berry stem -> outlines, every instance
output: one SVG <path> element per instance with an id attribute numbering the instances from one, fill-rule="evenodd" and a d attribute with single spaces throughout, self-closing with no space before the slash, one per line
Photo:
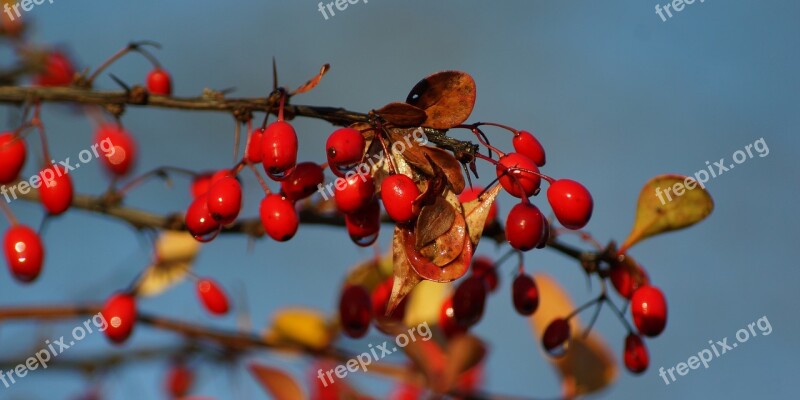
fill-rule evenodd
<path id="1" fill-rule="evenodd" d="M 42 150 L 46 163 L 50 165 L 52 158 L 49 149 L 48 142 L 46 136 L 45 129 L 40 117 L 41 107 L 40 103 L 36 103 L 34 115 L 31 121 L 31 125 L 37 128 L 42 146 Z"/>
<path id="2" fill-rule="evenodd" d="M 246 165 L 250 168 L 253 173 L 264 191 L 266 195 L 268 195 L 272 194 L 271 190 L 270 190 L 268 185 L 266 182 L 252 163 L 248 161 L 245 161 Z"/>
<path id="3" fill-rule="evenodd" d="M 0 208 L 7 219 L 12 226 L 14 226 L 18 225 L 18 221 L 9 206 L 6 202 L 0 201 Z"/>
<path id="4" fill-rule="evenodd" d="M 282 88 L 279 88 L 280 94 L 281 95 L 280 99 L 278 115 L 278 121 L 284 121 L 284 112 L 286 101 L 287 95 L 286 91 Z"/>
<path id="5" fill-rule="evenodd" d="M 124 185 L 124 186 L 115 192 L 119 195 L 123 197 L 133 189 L 145 182 L 152 177 L 159 177 L 166 180 L 169 180 L 168 172 L 172 172 L 186 175 L 192 177 L 198 176 L 196 175 L 198 174 L 185 168 L 164 166 L 166 167 L 160 167 L 145 173 L 133 179 Z"/>
<path id="6" fill-rule="evenodd" d="M 501 128 L 509 131 L 518 136 L 519 132 L 517 129 L 502 124 L 490 122 L 477 122 L 472 125 L 472 126 L 477 127 L 476 128 L 480 126 L 492 126 Z"/>
<path id="7" fill-rule="evenodd" d="M 375 135 L 382 147 L 386 158 L 389 162 L 390 172 L 392 175 L 398 173 L 392 156 L 387 147 L 383 137 L 385 130 L 380 121 L 376 121 L 377 127 L 378 129 Z"/>

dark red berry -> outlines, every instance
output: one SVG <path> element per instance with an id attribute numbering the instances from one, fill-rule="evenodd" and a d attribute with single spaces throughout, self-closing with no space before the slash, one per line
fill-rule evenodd
<path id="1" fill-rule="evenodd" d="M 472 274 L 477 277 L 481 278 L 486 284 L 489 291 L 492 292 L 497 289 L 499 280 L 497 270 L 493 261 L 489 258 L 485 256 L 479 256 L 474 259 L 472 267 Z"/>
<path id="2" fill-rule="evenodd" d="M 102 309 L 101 314 L 103 318 L 107 323 L 107 327 L 104 333 L 109 340 L 116 344 L 120 344 L 126 341 L 130 336 L 135 326 L 137 313 L 136 308 L 136 300 L 132 295 L 125 293 L 119 293 L 111 296 L 107 301 Z"/>
<path id="3" fill-rule="evenodd" d="M 42 69 L 34 78 L 34 83 L 39 86 L 66 86 L 71 84 L 75 75 L 75 70 L 71 61 L 64 53 L 57 51 L 49 52 L 45 57 L 44 64 Z"/>
<path id="4" fill-rule="evenodd" d="M 371 246 L 378 237 L 380 229 L 380 206 L 377 199 L 373 199 L 370 203 L 363 208 L 353 213 L 345 215 L 345 222 L 348 233 L 354 243 L 362 247 Z"/>
<path id="5" fill-rule="evenodd" d="M 311 162 L 302 162 L 297 165 L 293 173 L 286 179 L 281 182 L 281 190 L 288 199 L 295 201 L 309 197 L 315 192 L 319 190 L 319 186 L 324 182 L 324 176 L 323 169 L 318 164 Z"/>
<path id="6" fill-rule="evenodd" d="M 357 285 L 349 285 L 344 290 L 341 296 L 339 309 L 340 313 L 341 326 L 346 335 L 352 338 L 359 338 L 364 336 L 368 331 L 372 317 L 372 313 L 371 298 L 369 293 L 363 286 Z"/>
<path id="7" fill-rule="evenodd" d="M 354 169 L 362 159 L 365 146 L 365 141 L 361 132 L 352 128 L 342 128 L 333 132 L 327 140 L 326 147 L 327 159 L 331 169 L 337 176 L 343 177 L 348 172 Z"/>
<path id="8" fill-rule="evenodd" d="M 401 174 L 396 174 L 388 176 L 384 179 L 381 185 L 381 196 L 383 203 L 388 215 L 397 223 L 405 223 L 410 221 L 416 217 L 414 202 L 420 194 L 419 189 L 412 179 L 405 175 Z"/>
<path id="9" fill-rule="evenodd" d="M 560 179 L 550 184 L 547 193 L 547 198 L 556 217 L 561 224 L 566 228 L 575 230 L 583 228 L 589 221 L 591 217 L 593 209 L 593 201 L 590 193 L 584 186 L 575 181 L 567 179 Z"/>
<path id="10" fill-rule="evenodd" d="M 343 179 L 337 179 L 334 189 L 334 197 L 337 208 L 340 212 L 347 214 L 356 212 L 365 207 L 372 201 L 375 191 L 375 187 L 374 180 L 370 174 L 351 174 Z"/>
<path id="11" fill-rule="evenodd" d="M 459 202 L 464 203 L 477 199 L 484 189 L 481 187 L 470 187 L 464 189 L 461 194 L 458 195 Z M 498 208 L 496 202 L 492 202 L 492 206 L 491 204 L 488 215 L 486 220 L 484 226 L 488 226 L 495 221 L 498 213 Z"/>
<path id="12" fill-rule="evenodd" d="M 453 296 L 453 307 L 454 317 L 456 321 L 461 327 L 468 328 L 479 322 L 483 314 L 487 293 L 486 286 L 481 278 L 471 276 L 463 280 L 456 290 Z"/>
<path id="13" fill-rule="evenodd" d="M 19 281 L 25 283 L 31 282 L 38 277 L 42 269 L 44 258 L 44 247 L 40 237 L 35 231 L 28 227 L 23 225 L 13 225 L 6 233 L 4 239 L 4 247 L 6 259 L 10 269 L 15 278 Z"/>
<path id="14" fill-rule="evenodd" d="M 242 190 L 239 181 L 235 178 L 227 175 L 215 183 L 207 193 L 208 209 L 214 219 L 222 225 L 226 225 L 234 222 L 241 209 L 242 203 Z"/>
<path id="15" fill-rule="evenodd" d="M 208 207 L 208 194 L 203 194 L 192 201 L 186 212 L 185 221 L 187 229 L 193 236 L 197 240 L 201 242 L 207 242 L 213 240 L 219 234 L 221 227 L 218 221 L 214 219 Z"/>
<path id="16" fill-rule="evenodd" d="M 641 337 L 632 333 L 630 333 L 625 340 L 624 354 L 623 357 L 626 368 L 631 372 L 635 374 L 639 374 L 643 372 L 648 368 L 649 362 L 649 357 L 647 349 Z"/>
<path id="17" fill-rule="evenodd" d="M 542 343 L 543 347 L 548 354 L 553 357 L 558 357 L 562 356 L 566 353 L 570 336 L 570 326 L 568 321 L 562 318 L 559 318 L 552 321 L 546 328 L 542 338 Z"/>
<path id="18" fill-rule="evenodd" d="M 221 315 L 227 314 L 229 310 L 229 303 L 227 295 L 217 283 L 210 279 L 207 278 L 197 281 L 197 292 L 204 307 L 212 314 Z"/>
<path id="19" fill-rule="evenodd" d="M 16 180 L 26 161 L 26 150 L 25 141 L 10 132 L 0 134 L 0 184 L 7 184 Z"/>
<path id="20" fill-rule="evenodd" d="M 190 391 L 194 381 L 194 374 L 192 370 L 182 362 L 179 362 L 171 367 L 167 375 L 165 382 L 166 393 L 172 398 L 184 398 Z"/>
<path id="21" fill-rule="evenodd" d="M 38 189 L 41 201 L 46 211 L 51 215 L 59 215 L 63 213 L 68 209 L 72 202 L 74 192 L 71 179 L 67 173 L 65 168 L 60 165 L 50 165 L 39 172 L 41 183 Z"/>
<path id="22" fill-rule="evenodd" d="M 147 89 L 152 94 L 168 96 L 172 95 L 172 82 L 171 77 L 167 71 L 157 68 L 152 69 L 147 76 Z"/>
<path id="23" fill-rule="evenodd" d="M 284 242 L 293 238 L 297 231 L 299 226 L 299 218 L 293 202 L 282 196 L 274 194 L 270 194 L 263 199 L 260 206 L 260 215 L 261 221 L 266 233 L 273 239 L 280 242 Z"/>
<path id="24" fill-rule="evenodd" d="M 496 173 L 503 188 L 511 195 L 518 198 L 532 196 L 538 193 L 541 183 L 541 178 L 538 174 L 539 170 L 535 163 L 527 157 L 518 153 L 510 153 L 500 158 L 499 162 L 496 168 Z"/>
<path id="25" fill-rule="evenodd" d="M 120 177 L 127 175 L 135 165 L 137 152 L 137 147 L 134 138 L 125 130 L 115 124 L 104 124 L 99 127 L 95 136 L 95 141 L 104 152 L 100 158 L 103 165 L 114 175 Z"/>
<path id="26" fill-rule="evenodd" d="M 387 318 L 386 311 L 393 287 L 395 277 L 391 276 L 385 280 L 374 288 L 371 295 L 373 315 L 375 319 Z M 398 305 L 388 318 L 395 321 L 402 321 L 405 315 L 406 303 L 407 296 Z"/>
<path id="27" fill-rule="evenodd" d="M 538 307 L 539 303 L 539 293 L 534 279 L 530 276 L 524 273 L 520 273 L 514 280 L 512 288 L 512 297 L 514 306 L 518 313 L 525 316 L 532 315 Z"/>
<path id="28" fill-rule="evenodd" d="M 451 338 L 455 336 L 460 335 L 466 332 L 466 329 L 460 326 L 455 319 L 453 307 L 453 298 L 449 297 L 443 302 L 439 317 L 439 327 L 447 338 Z"/>
<path id="29" fill-rule="evenodd" d="M 288 122 L 282 121 L 277 121 L 272 123 L 265 129 L 262 139 L 262 148 L 263 166 L 266 173 L 274 180 L 281 181 L 291 174 L 292 170 L 296 165 L 298 149 L 298 139 L 294 128 Z"/>
<path id="30" fill-rule="evenodd" d="M 519 131 L 512 140 L 515 151 L 527 157 L 535 163 L 539 167 L 545 166 L 546 161 L 546 156 L 545 151 L 540 142 L 530 133 L 526 131 Z"/>
<path id="31" fill-rule="evenodd" d="M 667 305 L 665 297 L 659 288 L 654 286 L 646 285 L 635 290 L 631 298 L 631 312 L 633 319 L 635 325 L 640 334 L 651 337 L 657 336 L 665 329 L 667 318 Z"/>
<path id="32" fill-rule="evenodd" d="M 636 263 L 623 260 L 624 261 L 612 263 L 609 270 L 609 277 L 616 291 L 623 297 L 630 299 L 635 290 L 642 286 L 649 284 L 649 278 L 645 270 Z"/>
<path id="33" fill-rule="evenodd" d="M 523 202 L 516 205 L 510 211 L 506 221 L 505 232 L 506 238 L 510 245 L 517 250 L 526 251 L 533 249 L 542 242 L 545 231 L 546 219 L 539 209 L 535 205 Z"/>
<path id="34" fill-rule="evenodd" d="M 247 145 L 246 152 L 246 157 L 249 162 L 254 163 L 261 163 L 263 160 L 263 151 L 262 144 L 264 129 L 258 128 L 251 132 L 251 136 Z"/>

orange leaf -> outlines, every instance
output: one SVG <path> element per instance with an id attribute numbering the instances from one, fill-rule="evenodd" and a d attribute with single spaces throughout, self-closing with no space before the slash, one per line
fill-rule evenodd
<path id="1" fill-rule="evenodd" d="M 309 91 L 318 85 L 324 75 L 330 70 L 330 64 L 326 64 L 322 66 L 318 75 L 308 81 L 290 94 L 293 95 L 307 92 Z"/>
<path id="2" fill-rule="evenodd" d="M 375 112 L 387 121 L 398 127 L 418 127 L 427 119 L 427 115 L 425 111 L 419 108 L 409 104 L 396 102 L 388 104 Z"/>
<path id="3" fill-rule="evenodd" d="M 444 71 L 430 76 L 419 82 L 411 91 L 407 98 L 407 103 L 425 110 L 427 114 L 427 119 L 423 125 L 437 129 L 450 129 L 466 121 L 474 107 L 476 96 L 476 86 L 473 78 L 467 73 L 456 71 Z"/>
<path id="4" fill-rule="evenodd" d="M 248 367 L 251 373 L 257 381 L 263 387 L 265 391 L 277 400 L 296 400 L 307 399 L 300 386 L 289 374 L 278 369 L 254 363 L 251 363 Z"/>

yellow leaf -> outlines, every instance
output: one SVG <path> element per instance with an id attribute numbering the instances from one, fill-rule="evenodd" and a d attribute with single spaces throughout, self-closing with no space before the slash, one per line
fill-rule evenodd
<path id="1" fill-rule="evenodd" d="M 297 381 L 284 371 L 275 368 L 253 363 L 248 366 L 250 371 L 267 393 L 277 400 L 300 400 L 309 398 L 303 392 Z"/>
<path id="2" fill-rule="evenodd" d="M 446 300 L 450 293 L 451 283 L 441 283 L 430 281 L 422 281 L 414 288 L 406 305 L 406 313 L 404 319 L 405 326 L 417 326 L 426 322 L 430 325 L 437 325 L 442 304 Z"/>
<path id="3" fill-rule="evenodd" d="M 297 309 L 288 309 L 279 311 L 273 318 L 272 326 L 265 332 L 264 336 L 268 342 L 276 344 L 283 343 L 293 344 L 316 350 L 321 350 L 327 348 L 333 339 L 333 335 L 330 327 L 324 315 L 318 311 L 307 309 L 295 308 Z"/>
<path id="4" fill-rule="evenodd" d="M 483 233 L 486 221 L 489 215 L 490 210 L 500 191 L 501 185 L 497 184 L 480 197 L 468 202 L 463 203 L 463 207 L 467 222 L 470 239 L 476 248 Z"/>
<path id="5" fill-rule="evenodd" d="M 659 234 L 688 227 L 705 219 L 712 211 L 714 207 L 713 200 L 710 195 L 704 188 L 700 187 L 694 179 L 679 175 L 660 175 L 647 182 L 642 189 L 639 196 L 635 221 L 632 231 L 620 249 L 621 254 L 633 245 L 646 238 Z"/>
<path id="6" fill-rule="evenodd" d="M 145 270 L 137 283 L 137 293 L 142 296 L 155 296 L 184 279 L 189 271 L 201 246 L 189 233 L 177 231 L 164 231 L 155 244 L 155 252 L 154 263 Z"/>

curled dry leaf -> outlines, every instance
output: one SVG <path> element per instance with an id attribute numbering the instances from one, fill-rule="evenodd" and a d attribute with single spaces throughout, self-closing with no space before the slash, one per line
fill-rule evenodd
<path id="1" fill-rule="evenodd" d="M 392 292 L 387 307 L 387 315 L 392 313 L 400 303 L 414 288 L 422 279 L 411 267 L 408 259 L 405 253 L 405 248 L 402 228 L 396 226 L 393 238 L 392 250 L 393 262 L 393 272 L 394 278 Z"/>
<path id="2" fill-rule="evenodd" d="M 287 373 L 279 369 L 255 363 L 250 363 L 248 368 L 256 380 L 268 394 L 277 400 L 298 400 L 307 399 L 300 386 L 296 380 Z"/>
<path id="3" fill-rule="evenodd" d="M 446 177 L 453 191 L 457 194 L 462 192 L 466 184 L 462 170 L 462 166 L 456 158 L 449 152 L 438 148 L 425 146 L 413 139 L 415 130 L 410 128 L 402 129 L 393 128 L 395 129 L 388 129 L 390 146 L 394 147 L 394 143 L 401 142 L 404 150 L 398 154 L 403 158 L 412 166 L 419 170 L 422 174 L 428 177 L 432 177 L 436 175 L 436 171 L 434 165 L 441 169 Z"/>
<path id="4" fill-rule="evenodd" d="M 430 259 L 414 249 L 415 239 L 415 233 L 409 229 L 400 229 L 399 234 L 396 230 L 396 233 L 402 236 L 403 246 L 400 250 L 404 252 L 409 265 L 414 272 L 424 279 L 439 282 L 451 282 L 463 276 L 467 271 L 472 258 L 473 248 L 471 241 L 465 235 L 462 244 L 462 249 L 454 260 L 443 266 L 438 266 Z M 448 245 L 457 246 L 457 243 L 449 242 Z"/>
<path id="5" fill-rule="evenodd" d="M 311 90 L 318 85 L 322 78 L 330 69 L 330 64 L 324 64 L 317 75 L 298 88 L 293 92 L 289 95 L 293 95 L 307 92 Z"/>
<path id="6" fill-rule="evenodd" d="M 417 127 L 423 124 L 427 117 L 426 111 L 406 103 L 395 102 L 388 104 L 375 112 L 388 122 L 398 127 Z"/>
<path id="7" fill-rule="evenodd" d="M 702 221 L 713 211 L 714 205 L 712 197 L 704 188 L 700 187 L 694 179 L 680 175 L 660 175 L 647 182 L 643 187 L 639 196 L 635 221 L 631 232 L 625 242 L 620 248 L 620 252 L 624 252 L 629 248 L 643 239 L 663 233 L 688 227 Z M 670 201 L 664 191 L 676 187 L 682 187 L 686 189 L 682 196 L 672 195 Z M 660 197 L 664 199 L 663 203 Z"/>
<path id="8" fill-rule="evenodd" d="M 496 199 L 501 189 L 501 185 L 495 185 L 480 197 L 468 202 L 462 204 L 466 218 L 468 232 L 473 245 L 477 247 L 484 230 L 485 222 L 488 217 L 492 205 Z"/>
<path id="9" fill-rule="evenodd" d="M 456 213 L 453 208 L 443 197 L 437 196 L 433 204 L 427 205 L 422 208 L 416 223 L 416 229 L 417 235 L 415 247 L 418 250 L 432 242 L 449 231 L 456 219 Z"/>
<path id="10" fill-rule="evenodd" d="M 315 310 L 297 308 L 295 309 L 287 309 L 278 311 L 273 318 L 272 325 L 268 328 L 264 334 L 265 340 L 272 344 L 287 344 L 294 345 L 315 350 L 322 350 L 328 347 L 333 339 L 333 334 L 328 322 L 323 314 Z"/>
<path id="11" fill-rule="evenodd" d="M 191 269 L 192 265 L 201 246 L 189 233 L 177 231 L 166 231 L 161 234 L 156 242 L 154 261 L 143 273 L 136 284 L 136 291 L 139 296 L 155 296 L 183 280 Z"/>
<path id="12" fill-rule="evenodd" d="M 427 77 L 415 85 L 408 96 L 406 102 L 423 110 L 427 113 L 427 119 L 423 125 L 437 129 L 450 129 L 466 121 L 472 112 L 476 98 L 476 86 L 474 80 L 469 74 L 458 71 L 444 71 Z"/>
<path id="13" fill-rule="evenodd" d="M 463 215 L 453 212 L 454 220 L 449 230 L 439 236 L 430 244 L 418 250 L 415 246 L 412 250 L 417 251 L 428 259 L 435 265 L 439 267 L 444 267 L 462 254 L 466 241 L 469 241 L 466 234 L 466 223 Z M 440 197 L 441 201 L 445 203 L 452 211 L 452 207 L 444 199 Z M 418 228 L 415 233 L 418 237 L 421 233 Z M 412 268 L 415 266 L 412 261 Z"/>

